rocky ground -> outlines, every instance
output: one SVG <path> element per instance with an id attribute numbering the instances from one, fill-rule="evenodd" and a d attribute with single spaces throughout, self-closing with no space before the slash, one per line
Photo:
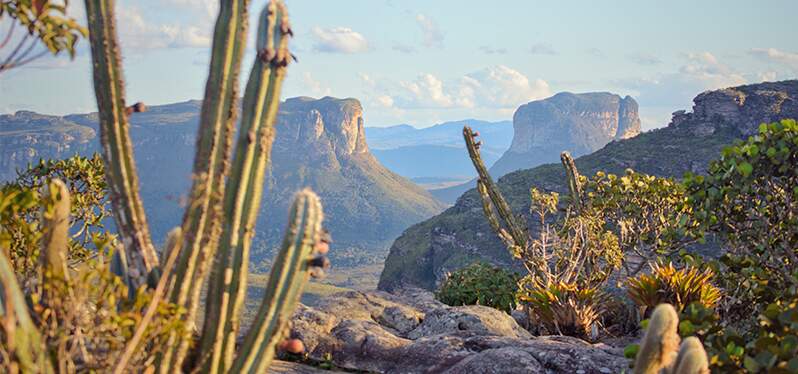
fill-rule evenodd
<path id="1" fill-rule="evenodd" d="M 601 343 L 593 344 L 575 338 L 560 336 L 534 337 L 512 317 L 498 310 L 482 306 L 450 307 L 436 301 L 430 292 L 415 289 L 398 291 L 393 294 L 377 291 L 340 293 L 323 298 L 315 308 L 300 306 L 294 316 L 291 334 L 305 343 L 311 359 L 322 361 L 330 355 L 335 366 L 369 372 L 392 373 L 618 373 L 628 368 L 628 360 L 623 357 L 622 349 Z M 277 373 L 313 373 L 315 369 L 299 365 L 279 362 L 271 371 Z"/>

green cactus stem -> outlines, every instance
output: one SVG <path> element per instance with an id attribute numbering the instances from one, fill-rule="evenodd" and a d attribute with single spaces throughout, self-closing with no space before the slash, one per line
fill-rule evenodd
<path id="1" fill-rule="evenodd" d="M 307 189 L 296 194 L 291 210 L 288 227 L 279 252 L 274 262 L 267 285 L 265 294 L 252 326 L 248 332 L 230 371 L 234 373 L 264 373 L 272 360 L 277 346 L 287 335 L 288 320 L 291 318 L 314 266 L 322 265 L 326 262 L 315 252 L 316 243 L 320 240 L 323 215 L 320 200 L 311 190 Z"/>
<path id="2" fill-rule="evenodd" d="M 577 212 L 581 211 L 583 204 L 582 186 L 579 180 L 580 176 L 574 160 L 568 152 L 561 152 L 561 161 L 566 173 L 566 178 L 571 195 L 572 201 L 572 205 L 576 210 Z"/>
<path id="3" fill-rule="evenodd" d="M 151 240 L 144 210 L 138 189 L 138 180 L 129 131 L 128 111 L 125 105 L 123 75 L 115 25 L 113 0 L 85 0 L 92 56 L 94 83 L 100 122 L 100 135 L 106 167 L 105 171 L 117 230 L 129 257 L 129 273 L 132 287 L 136 288 L 146 283 L 149 272 L 158 265 L 158 257 Z"/>
<path id="4" fill-rule="evenodd" d="M 236 117 L 240 67 L 246 41 L 248 12 L 246 0 L 221 1 L 215 26 L 211 54 L 211 60 L 201 113 L 193 175 L 194 179 L 187 208 L 182 222 L 183 242 L 176 249 L 179 253 L 174 271 L 166 275 L 170 277 L 167 292 L 170 301 L 186 308 L 184 323 L 193 324 L 197 314 L 201 290 L 217 248 L 221 229 L 220 225 L 224 217 L 221 205 L 225 190 L 225 179 L 230 163 L 229 156 Z M 188 351 L 189 336 L 179 337 L 174 335 L 170 337 L 171 344 L 158 364 L 162 372 L 178 371 Z"/>
<path id="5" fill-rule="evenodd" d="M 288 50 L 288 42 L 291 32 L 285 6 L 282 1 L 270 1 L 260 14 L 256 46 L 259 54 L 253 65 L 245 91 L 241 124 L 235 155 L 223 206 L 227 219 L 224 224 L 219 247 L 211 277 L 200 352 L 211 352 L 204 368 L 210 373 L 224 372 L 232 365 L 236 338 L 238 334 L 240 322 L 239 316 L 244 303 L 250 247 L 262 195 L 265 174 L 274 137 L 274 123 L 276 118 L 282 82 L 291 56 Z"/>
<path id="6" fill-rule="evenodd" d="M 45 344 L 28 312 L 25 298 L 18 284 L 14 270 L 4 248 L 0 248 L 0 321 L 2 332 L 0 342 L 6 351 L 11 353 L 11 362 L 7 363 L 12 367 L 16 366 L 19 372 L 26 373 L 54 373 L 53 367 L 47 356 Z"/>
<path id="7" fill-rule="evenodd" d="M 482 143 L 476 140 L 479 134 L 473 131 L 466 125 L 463 129 L 463 135 L 469 155 L 478 174 L 478 187 L 483 203 L 483 209 L 491 225 L 494 229 L 505 242 L 509 248 L 526 248 L 528 239 L 525 228 L 521 225 L 490 175 L 481 158 L 479 147 Z M 498 213 L 498 218 L 494 212 Z"/>
<path id="8" fill-rule="evenodd" d="M 47 187 L 47 194 L 49 199 L 52 203 L 43 213 L 43 235 L 41 240 L 42 246 L 42 251 L 40 259 L 46 274 L 51 277 L 67 281 L 68 277 L 67 259 L 69 234 L 69 221 L 71 205 L 69 191 L 66 185 L 60 180 L 55 179 L 50 182 Z"/>

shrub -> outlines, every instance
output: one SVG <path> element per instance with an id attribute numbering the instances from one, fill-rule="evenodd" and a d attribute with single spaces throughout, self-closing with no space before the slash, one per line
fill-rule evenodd
<path id="1" fill-rule="evenodd" d="M 656 263 L 651 266 L 651 273 L 627 279 L 629 297 L 641 308 L 644 315 L 658 305 L 664 303 L 668 303 L 674 306 L 678 311 L 682 311 L 687 305 L 696 302 L 708 308 L 714 307 L 719 301 L 721 297 L 721 290 L 710 283 L 714 276 L 714 272 L 708 268 L 701 271 L 696 267 L 688 265 L 678 270 L 671 262 L 667 264 Z"/>
<path id="2" fill-rule="evenodd" d="M 516 294 L 518 275 L 498 267 L 481 262 L 477 262 L 449 274 L 435 294 L 436 298 L 445 304 L 453 306 L 468 305 L 482 305 L 492 307 L 503 311 L 509 314 L 518 307 Z"/>
<path id="3" fill-rule="evenodd" d="M 749 329 L 755 328 L 754 317 L 763 312 L 766 305 L 784 301 L 785 290 L 798 288 L 798 167 L 798 123 L 792 119 L 760 125 L 759 134 L 725 149 L 720 159 L 710 164 L 708 176 L 686 175 L 684 182 L 690 195 L 689 201 L 695 211 L 695 216 L 704 231 L 716 233 L 725 239 L 729 251 L 719 265 L 719 281 L 728 296 L 721 305 L 723 318 Z"/>

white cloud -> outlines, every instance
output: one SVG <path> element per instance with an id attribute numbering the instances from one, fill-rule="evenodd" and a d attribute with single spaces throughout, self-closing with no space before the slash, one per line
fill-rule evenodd
<path id="1" fill-rule="evenodd" d="M 753 49 L 748 52 L 754 56 L 767 61 L 779 63 L 787 66 L 792 69 L 798 70 L 798 53 L 793 53 L 784 51 L 774 48 L 768 48 L 764 49 Z"/>
<path id="2" fill-rule="evenodd" d="M 148 21 L 137 8 L 119 6 L 117 10 L 121 43 L 127 51 L 136 50 L 194 47 L 208 47 L 211 43 L 211 38 L 208 31 L 195 26 L 188 26 L 176 24 L 155 24 Z"/>
<path id="3" fill-rule="evenodd" d="M 216 15 L 218 11 L 218 6 L 219 2 L 214 0 L 166 0 L 165 2 L 169 3 L 170 5 L 179 7 L 182 11 L 188 9 L 201 15 L 206 16 L 210 19 L 213 19 Z"/>
<path id="4" fill-rule="evenodd" d="M 485 45 L 484 45 L 479 48 L 483 53 L 490 54 L 505 54 L 508 52 L 507 48 L 501 47 L 493 47 Z"/>
<path id="5" fill-rule="evenodd" d="M 436 76 L 428 73 L 418 76 L 416 80 L 408 82 L 400 82 L 398 90 L 391 96 L 393 105 L 400 108 L 412 109 L 417 108 L 467 108 L 514 109 L 519 105 L 537 99 L 549 96 L 551 92 L 548 83 L 539 79 L 531 82 L 524 74 L 505 66 L 499 65 L 468 74 L 454 81 L 445 82 Z"/>
<path id="6" fill-rule="evenodd" d="M 310 72 L 305 72 L 302 77 L 302 83 L 307 90 L 315 96 L 328 96 L 331 94 L 331 90 L 329 87 L 325 87 L 322 83 L 314 78 Z"/>
<path id="7" fill-rule="evenodd" d="M 661 64 L 663 61 L 656 56 L 651 54 L 645 53 L 639 53 L 630 56 L 630 59 L 637 64 L 642 65 L 646 65 L 648 66 Z"/>
<path id="8" fill-rule="evenodd" d="M 637 94 L 642 105 L 669 107 L 674 110 L 689 107 L 692 98 L 704 91 L 717 89 L 745 84 L 748 80 L 740 73 L 720 61 L 711 52 L 700 52 L 684 54 L 685 63 L 675 72 L 665 74 L 655 77 L 629 79 L 617 81 L 618 85 L 634 90 Z"/>
<path id="9" fill-rule="evenodd" d="M 461 93 L 469 97 L 469 101 L 474 102 L 478 106 L 498 108 L 513 108 L 530 101 L 543 98 L 551 95 L 550 87 L 546 81 L 539 79 L 531 81 L 523 74 L 506 66 L 501 65 L 489 67 L 477 72 L 470 74 L 463 78 L 462 84 L 465 89 L 461 89 Z"/>
<path id="10" fill-rule="evenodd" d="M 389 108 L 393 107 L 394 103 L 394 102 L 393 98 L 387 95 L 381 95 L 377 97 L 376 98 L 376 102 L 383 107 L 388 108 Z"/>
<path id="11" fill-rule="evenodd" d="M 416 14 L 416 21 L 421 30 L 423 37 L 423 42 L 424 46 L 432 48 L 442 48 L 445 35 L 444 34 L 436 22 L 427 16 L 422 14 Z"/>
<path id="12" fill-rule="evenodd" d="M 417 52 L 416 48 L 412 46 L 400 43 L 394 43 L 392 47 L 393 50 L 402 53 L 407 54 L 411 54 Z"/>
<path id="13" fill-rule="evenodd" d="M 352 54 L 366 51 L 370 48 L 368 42 L 363 35 L 347 27 L 341 27 L 325 28 L 315 27 L 311 30 L 316 42 L 313 49 L 319 52 Z"/>
<path id="14" fill-rule="evenodd" d="M 557 51 L 553 47 L 552 45 L 545 43 L 536 43 L 530 47 L 529 52 L 534 55 L 556 55 Z"/>

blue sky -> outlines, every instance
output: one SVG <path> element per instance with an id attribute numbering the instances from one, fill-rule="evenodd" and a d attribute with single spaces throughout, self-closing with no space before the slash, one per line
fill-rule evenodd
<path id="1" fill-rule="evenodd" d="M 448 120 L 475 118 L 490 120 L 510 119 L 518 105 L 559 92 L 607 91 L 635 97 L 640 102 L 644 129 L 665 126 L 674 110 L 689 109 L 692 97 L 705 90 L 766 80 L 798 78 L 798 41 L 794 27 L 798 0 L 751 1 L 711 0 L 644 1 L 526 1 L 374 0 L 286 0 L 296 34 L 292 47 L 300 62 L 290 67 L 283 97 L 301 96 L 357 97 L 364 104 L 367 127 L 407 123 L 421 127 Z M 117 11 L 125 61 L 128 99 L 153 105 L 201 98 L 206 75 L 210 35 L 217 2 L 210 0 L 118 0 Z M 25 109 L 54 114 L 95 111 L 89 58 L 84 45 L 76 60 L 48 57 L 26 67 L 0 74 L 0 114 Z M 71 0 L 70 10 L 83 19 L 81 1 Z M 265 0 L 252 1 L 253 10 L 262 8 Z M 0 23 L 0 34 L 7 28 L 7 20 Z M 251 52 L 244 65 L 247 72 L 251 59 Z"/>

